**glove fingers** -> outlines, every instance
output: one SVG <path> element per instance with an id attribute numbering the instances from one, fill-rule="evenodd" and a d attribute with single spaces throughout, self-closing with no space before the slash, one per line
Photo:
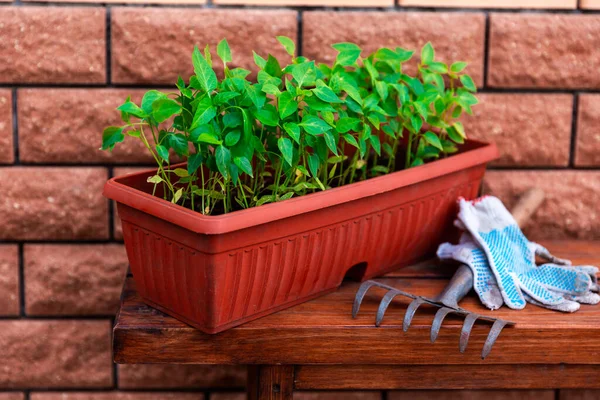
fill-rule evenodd
<path id="1" fill-rule="evenodd" d="M 563 267 L 552 264 L 545 264 L 527 273 L 528 277 L 535 280 L 551 290 L 575 295 L 579 295 L 589 291 L 591 287 L 592 283 L 590 276 L 586 273 L 576 269 Z"/>
<path id="2" fill-rule="evenodd" d="M 564 312 L 574 312 L 580 309 L 580 305 L 578 302 L 567 300 L 569 299 L 563 299 L 564 301 L 558 304 L 553 305 L 545 304 L 537 301 L 525 293 L 524 294 L 525 299 L 530 303 L 540 307 L 552 310 Z"/>
<path id="3" fill-rule="evenodd" d="M 523 291 L 536 301 L 546 305 L 557 305 L 565 301 L 564 297 L 560 294 L 549 290 L 545 286 L 541 284 L 535 279 L 527 275 L 523 275 L 519 277 L 520 279 L 521 287 Z"/>
<path id="4" fill-rule="evenodd" d="M 462 245 L 453 245 L 446 243 L 439 246 L 437 254 L 440 259 L 446 260 L 450 259 L 458 261 L 468 266 L 471 270 L 473 274 L 473 286 L 475 291 L 484 305 L 490 309 L 494 310 L 499 308 L 503 305 L 503 300 L 495 278 L 491 272 L 485 255 L 481 249 L 477 248 L 473 241 L 461 240 Z M 466 236 L 463 235 L 462 239 Z"/>
<path id="5" fill-rule="evenodd" d="M 600 295 L 591 292 L 587 292 L 586 294 L 580 295 L 572 296 L 574 295 L 565 295 L 564 297 L 569 300 L 575 301 L 582 304 L 590 304 L 594 305 L 600 303 Z"/>

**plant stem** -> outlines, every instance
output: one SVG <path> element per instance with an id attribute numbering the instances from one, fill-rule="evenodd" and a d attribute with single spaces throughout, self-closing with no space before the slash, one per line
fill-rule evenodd
<path id="1" fill-rule="evenodd" d="M 405 169 L 407 169 L 409 168 L 411 164 L 412 146 L 413 135 L 416 135 L 409 131 L 409 137 L 406 154 Z"/>

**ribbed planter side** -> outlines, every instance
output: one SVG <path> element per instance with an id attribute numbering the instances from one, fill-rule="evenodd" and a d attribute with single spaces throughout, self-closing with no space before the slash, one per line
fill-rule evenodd
<path id="1" fill-rule="evenodd" d="M 221 234 L 206 234 L 196 233 L 123 204 L 118 205 L 123 224 L 124 238 L 133 274 L 140 294 L 152 305 L 209 333 L 215 333 L 333 290 L 340 284 L 349 270 L 354 279 L 367 279 L 431 255 L 439 243 L 453 232 L 452 221 L 455 215 L 456 199 L 460 196 L 471 198 L 475 197 L 485 170 L 485 163 L 473 167 L 371 196 L 289 217 L 284 219 Z"/>

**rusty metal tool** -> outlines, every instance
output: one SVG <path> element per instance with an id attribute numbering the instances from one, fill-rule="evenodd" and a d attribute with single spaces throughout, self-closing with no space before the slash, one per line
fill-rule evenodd
<path id="1" fill-rule="evenodd" d="M 353 306 L 352 316 L 355 318 L 366 293 L 373 286 L 383 288 L 388 290 L 380 303 L 375 322 L 376 326 L 380 326 L 387 308 L 393 299 L 399 295 L 413 299 L 406 311 L 403 323 L 403 331 L 407 331 L 419 306 L 423 304 L 428 304 L 439 308 L 432 323 L 430 339 L 432 343 L 436 340 L 445 317 L 450 314 L 457 314 L 465 317 L 459 341 L 459 349 L 462 354 L 466 349 L 472 328 L 477 320 L 487 321 L 493 323 L 483 348 L 481 356 L 484 360 L 491 351 L 493 345 L 499 336 L 503 328 L 508 325 L 514 325 L 514 323 L 500 319 L 480 315 L 461 308 L 457 305 L 473 287 L 473 274 L 469 267 L 461 264 L 444 290 L 434 299 L 414 295 L 376 281 L 370 280 L 363 283 L 357 292 Z M 539 189 L 530 189 L 522 195 L 512 212 L 515 219 L 520 226 L 524 224 L 542 202 L 545 194 Z"/>

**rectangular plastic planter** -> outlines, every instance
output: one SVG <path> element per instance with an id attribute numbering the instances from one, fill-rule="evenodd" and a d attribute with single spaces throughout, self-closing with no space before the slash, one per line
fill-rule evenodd
<path id="1" fill-rule="evenodd" d="M 151 195 L 153 185 L 146 182 L 147 177 L 156 174 L 154 170 L 126 175 L 109 180 L 104 188 L 104 196 L 117 201 L 127 253 L 137 289 L 147 303 L 208 333 L 216 333 L 313 298 L 336 289 L 347 274 L 358 280 L 368 279 L 432 255 L 439 243 L 451 233 L 457 197 L 472 198 L 476 196 L 488 162 L 497 157 L 497 148 L 491 144 L 468 141 L 459 154 L 421 166 L 360 182 L 280 202 L 218 216 L 205 216 Z"/>

